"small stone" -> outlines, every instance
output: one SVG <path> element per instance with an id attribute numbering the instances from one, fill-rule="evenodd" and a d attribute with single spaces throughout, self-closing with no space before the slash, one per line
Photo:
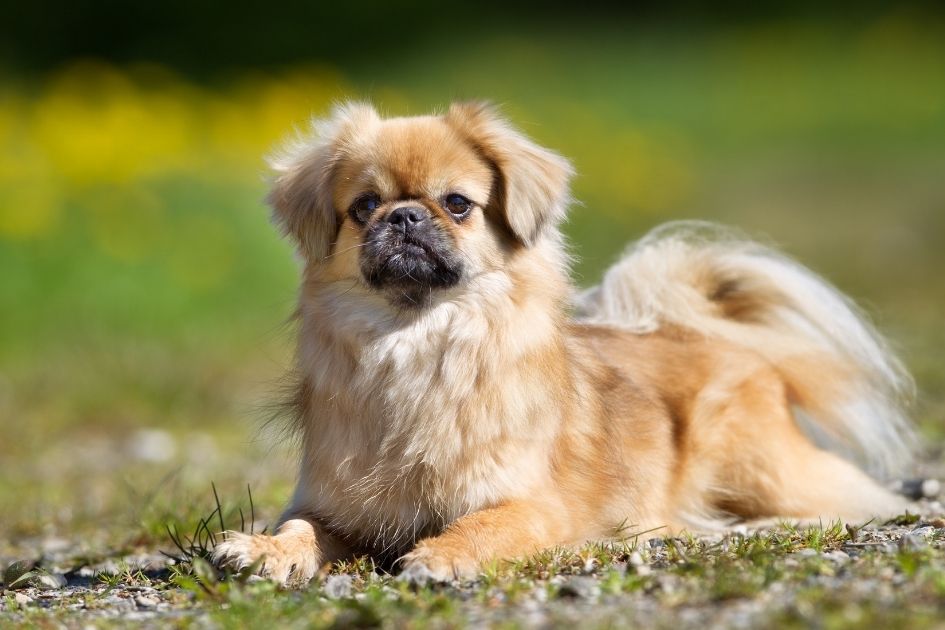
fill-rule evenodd
<path id="1" fill-rule="evenodd" d="M 941 488 L 940 482 L 936 479 L 920 479 L 904 480 L 894 483 L 892 487 L 893 490 L 900 493 L 913 500 L 918 500 L 923 498 L 930 499 L 937 497 L 939 495 Z"/>
<path id="2" fill-rule="evenodd" d="M 941 518 L 935 518 L 928 521 L 929 525 L 935 528 L 940 529 L 945 528 L 945 519 Z"/>
<path id="3" fill-rule="evenodd" d="M 31 604 L 34 600 L 29 596 L 24 593 L 16 592 L 14 597 L 15 602 L 20 606 L 25 606 Z"/>
<path id="4" fill-rule="evenodd" d="M 53 590 L 62 588 L 66 586 L 67 582 L 66 578 L 62 574 L 46 573 L 40 573 L 30 582 L 37 587 L 43 589 Z"/>
<path id="5" fill-rule="evenodd" d="M 559 596 L 564 597 L 588 599 L 595 598 L 599 595 L 600 591 L 599 585 L 595 579 L 588 577 L 579 576 L 571 578 L 561 585 L 559 592 Z"/>
<path id="6" fill-rule="evenodd" d="M 158 463 L 167 461 L 173 458 L 177 450 L 176 441 L 172 435 L 163 429 L 142 429 L 137 431 L 132 435 L 129 445 L 129 451 L 134 458 L 143 461 Z"/>
<path id="7" fill-rule="evenodd" d="M 836 550 L 823 554 L 823 557 L 837 563 L 844 563 L 850 561 L 850 556 L 842 550 Z"/>
<path id="8" fill-rule="evenodd" d="M 912 533 L 906 534 L 901 537 L 898 542 L 898 546 L 900 550 L 906 550 L 915 551 L 927 547 L 927 542 L 924 537 Z"/>
<path id="9" fill-rule="evenodd" d="M 51 554 L 64 552 L 72 548 L 72 542 L 63 538 L 51 537 L 42 540 L 40 544 L 44 554 Z"/>
<path id="10" fill-rule="evenodd" d="M 930 499 L 937 497 L 940 493 L 941 489 L 941 483 L 936 479 L 925 479 L 921 485 L 921 492 L 923 497 Z"/>
<path id="11" fill-rule="evenodd" d="M 134 598 L 134 602 L 139 608 L 143 608 L 147 609 L 154 608 L 160 603 L 159 600 L 151 596 L 145 595 L 139 595 Z"/>
<path id="12" fill-rule="evenodd" d="M 102 599 L 101 602 L 118 611 L 129 611 L 134 610 L 135 606 L 134 602 L 130 599 L 123 598 L 113 595 Z"/>
<path id="13" fill-rule="evenodd" d="M 641 554 L 637 551 L 633 551 L 630 555 L 628 560 L 630 565 L 636 567 L 644 566 L 645 562 Z"/>
<path id="14" fill-rule="evenodd" d="M 328 576 L 323 588 L 326 596 L 332 599 L 339 599 L 351 597 L 353 589 L 353 579 L 351 575 L 347 574 L 337 574 Z"/>
<path id="15" fill-rule="evenodd" d="M 32 561 L 25 560 L 21 560 L 10 563 L 3 572 L 3 581 L 7 589 L 35 567 L 36 563 Z M 26 586 L 21 581 L 19 585 Z"/>

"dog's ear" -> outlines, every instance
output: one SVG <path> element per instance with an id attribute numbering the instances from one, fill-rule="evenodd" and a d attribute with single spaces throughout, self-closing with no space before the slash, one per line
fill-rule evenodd
<path id="1" fill-rule="evenodd" d="M 312 120 L 310 133 L 295 138 L 268 160 L 275 175 L 267 200 L 272 207 L 274 220 L 284 234 L 295 241 L 300 253 L 309 260 L 318 261 L 325 257 L 337 235 L 338 223 L 332 196 L 333 177 L 336 166 L 359 133 L 380 122 L 378 114 L 371 105 L 362 103 L 348 103 L 334 107 L 330 118 Z"/>
<path id="2" fill-rule="evenodd" d="M 481 102 L 453 104 L 445 117 L 447 122 L 472 144 L 481 155 L 493 165 L 498 179 L 490 206 L 497 210 L 507 226 L 519 241 L 527 245 L 532 245 L 544 231 L 555 226 L 564 218 L 570 198 L 569 181 L 573 173 L 572 165 L 564 158 L 537 145 L 515 129 L 498 114 L 492 105 Z"/>

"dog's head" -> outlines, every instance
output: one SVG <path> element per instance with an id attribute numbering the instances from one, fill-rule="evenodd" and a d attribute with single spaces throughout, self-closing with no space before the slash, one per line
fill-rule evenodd
<path id="1" fill-rule="evenodd" d="M 486 103 L 455 104 L 442 116 L 382 119 L 370 105 L 350 104 L 337 108 L 329 119 L 314 122 L 314 136 L 299 140 L 271 162 L 277 174 L 269 199 L 280 227 L 295 241 L 308 266 L 328 280 L 354 279 L 400 307 L 423 307 L 439 292 L 462 287 L 480 273 L 504 267 L 516 250 L 535 247 L 563 218 L 569 198 L 570 164 L 563 158 L 538 146 L 511 127 Z"/>

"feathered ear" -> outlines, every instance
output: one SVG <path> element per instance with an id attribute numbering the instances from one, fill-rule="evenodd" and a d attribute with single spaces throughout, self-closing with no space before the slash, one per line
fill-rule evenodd
<path id="1" fill-rule="evenodd" d="M 379 122 L 379 116 L 371 105 L 362 103 L 347 103 L 334 108 L 329 118 L 312 120 L 310 133 L 288 142 L 282 150 L 269 159 L 269 163 L 276 175 L 266 201 L 273 207 L 273 218 L 283 233 L 295 241 L 300 253 L 308 259 L 316 261 L 326 257 L 337 234 L 338 223 L 332 198 L 332 181 L 335 168 L 358 133 Z"/>
<path id="2" fill-rule="evenodd" d="M 526 245 L 532 245 L 546 229 L 554 227 L 564 218 L 570 198 L 569 181 L 574 172 L 571 164 L 564 158 L 537 145 L 515 129 L 500 116 L 490 104 L 479 102 L 453 104 L 446 115 L 446 121 L 461 134 L 494 166 L 499 180 L 496 187 L 497 198 L 489 203 L 496 208 L 508 227 L 518 240 Z"/>

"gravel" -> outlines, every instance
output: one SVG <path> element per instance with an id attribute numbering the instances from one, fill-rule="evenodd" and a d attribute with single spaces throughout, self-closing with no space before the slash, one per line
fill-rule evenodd
<path id="1" fill-rule="evenodd" d="M 791 553 L 772 553 L 787 575 L 818 562 L 818 570 L 799 581 L 780 577 L 760 585 L 756 592 L 708 592 L 721 586 L 675 572 L 676 568 L 691 562 L 683 539 L 655 539 L 622 557 L 619 562 L 599 564 L 596 558 L 586 559 L 570 568 L 572 574 L 533 579 L 523 592 L 512 595 L 501 587 L 482 583 L 447 587 L 448 592 L 470 624 L 493 624 L 510 620 L 525 626 L 623 624 L 703 628 L 707 625 L 746 628 L 764 624 L 773 615 L 790 614 L 802 619 L 813 619 L 823 612 L 803 594 L 813 588 L 849 597 L 851 620 L 866 607 L 900 608 L 912 581 L 909 571 L 898 564 L 903 553 L 945 552 L 945 509 L 936 499 L 922 499 L 918 504 L 919 514 L 888 524 L 873 523 L 849 530 L 849 538 L 827 550 L 805 547 Z M 78 625 L 98 619 L 159 623 L 182 617 L 197 619 L 208 614 L 207 603 L 169 582 L 172 561 L 152 549 L 116 556 L 94 555 L 65 539 L 33 541 L 25 548 L 36 550 L 33 558 L 1 558 L 4 591 L 0 599 L 0 627 L 5 619 L 24 620 L 27 610 L 59 611 Z M 383 576 L 336 573 L 323 578 L 312 588 L 329 601 L 362 600 L 366 584 L 381 583 L 385 597 L 393 601 L 405 595 Z M 743 525 L 726 532 L 696 538 L 724 554 L 753 531 Z M 606 586 L 607 579 L 625 579 L 635 576 L 646 583 L 638 591 L 613 593 Z M 878 559 L 887 564 L 865 573 L 859 569 Z"/>

